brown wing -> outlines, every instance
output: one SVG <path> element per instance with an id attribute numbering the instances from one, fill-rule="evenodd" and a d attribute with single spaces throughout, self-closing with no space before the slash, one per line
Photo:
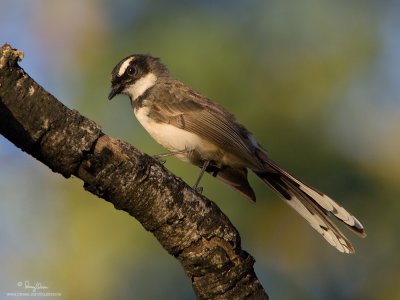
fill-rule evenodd
<path id="1" fill-rule="evenodd" d="M 218 105 L 212 102 L 206 98 L 182 85 L 167 88 L 169 89 L 166 97 L 165 93 L 153 93 L 153 97 L 163 97 L 162 101 L 155 99 L 152 101 L 152 108 L 150 117 L 159 122 L 167 123 L 196 134 L 218 146 L 220 148 L 234 155 L 244 161 L 248 167 L 257 169 L 263 166 L 261 163 L 254 155 L 255 148 L 253 144 L 249 139 L 249 132 L 240 124 L 236 121 L 234 117 Z"/>

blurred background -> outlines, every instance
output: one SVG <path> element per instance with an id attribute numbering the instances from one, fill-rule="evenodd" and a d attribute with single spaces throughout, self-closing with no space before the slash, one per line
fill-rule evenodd
<path id="1" fill-rule="evenodd" d="M 145 53 L 161 57 L 174 76 L 223 105 L 248 127 L 275 160 L 308 183 L 327 193 L 355 214 L 366 227 L 368 237 L 362 240 L 341 226 L 356 248 L 356 255 L 343 255 L 330 246 L 301 218 L 254 177 L 250 178 L 258 197 L 256 205 L 251 203 L 222 183 L 208 176 L 203 180 L 204 194 L 217 203 L 241 233 L 242 247 L 256 258 L 255 270 L 271 299 L 400 299 L 400 202 L 398 198 L 400 191 L 400 2 L 396 1 L 235 1 L 98 1 L 4 0 L 1 5 L 0 44 L 7 42 L 26 53 L 21 66 L 40 84 L 66 105 L 100 124 L 107 135 L 126 140 L 149 155 L 165 152 L 148 135 L 132 115 L 127 97 L 120 96 L 110 103 L 107 99 L 110 86 L 110 72 L 118 61 L 132 53 Z M 136 220 L 83 190 L 81 181 L 75 178 L 66 180 L 18 149 L 0 135 L 0 298 L 6 298 L 6 292 L 25 292 L 18 282 L 42 283 L 50 292 L 60 292 L 63 299 L 195 299 L 191 284 L 180 266 Z M 199 170 L 172 158 L 166 162 L 166 167 L 192 185 Z"/>

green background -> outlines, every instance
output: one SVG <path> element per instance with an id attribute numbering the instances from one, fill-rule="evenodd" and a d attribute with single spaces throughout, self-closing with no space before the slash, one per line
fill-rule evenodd
<path id="1" fill-rule="evenodd" d="M 400 299 L 399 227 L 400 161 L 400 2 L 392 1 L 114 1 L 36 1 L 6 0 L 1 2 L 0 43 L 7 42 L 26 53 L 21 66 L 40 84 L 65 104 L 100 124 L 106 134 L 128 141 L 149 155 L 165 152 L 148 135 L 132 115 L 127 96 L 119 96 L 109 103 L 110 71 L 120 59 L 134 53 L 145 53 L 160 57 L 177 78 L 226 107 L 252 132 L 275 160 L 308 183 L 327 193 L 355 214 L 365 226 L 368 237 L 362 240 L 341 226 L 356 248 L 356 255 L 343 255 L 330 246 L 302 219 L 252 175 L 250 179 L 258 197 L 256 205 L 251 203 L 222 183 L 207 175 L 202 183 L 205 195 L 216 202 L 240 232 L 244 249 L 254 256 L 256 272 L 271 299 Z M 83 190 L 81 181 L 75 178 L 66 180 L 24 153 L 0 136 L 0 299 L 8 292 L 25 292 L 18 282 L 40 282 L 48 287 L 48 292 L 60 292 L 63 299 L 194 299 L 191 284 L 180 266 L 136 220 Z M 165 166 L 192 185 L 198 173 L 198 169 L 171 158 Z"/>

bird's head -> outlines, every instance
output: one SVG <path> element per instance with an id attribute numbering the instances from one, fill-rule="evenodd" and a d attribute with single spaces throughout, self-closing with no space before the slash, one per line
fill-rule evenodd
<path id="1" fill-rule="evenodd" d="M 159 59 L 148 55 L 136 54 L 127 57 L 120 61 L 113 69 L 111 82 L 112 86 L 111 92 L 109 93 L 108 98 L 110 100 L 115 96 L 119 94 L 124 94 L 129 96 L 134 101 L 155 84 L 158 78 L 164 76 L 168 76 L 168 69 L 161 63 Z"/>

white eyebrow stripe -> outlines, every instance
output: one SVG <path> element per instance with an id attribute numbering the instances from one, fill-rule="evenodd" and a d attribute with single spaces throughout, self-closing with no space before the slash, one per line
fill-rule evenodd
<path id="1" fill-rule="evenodd" d="M 122 64 L 118 72 L 118 76 L 122 76 L 126 70 L 130 63 L 130 62 L 135 58 L 131 57 L 127 59 L 126 59 Z"/>

